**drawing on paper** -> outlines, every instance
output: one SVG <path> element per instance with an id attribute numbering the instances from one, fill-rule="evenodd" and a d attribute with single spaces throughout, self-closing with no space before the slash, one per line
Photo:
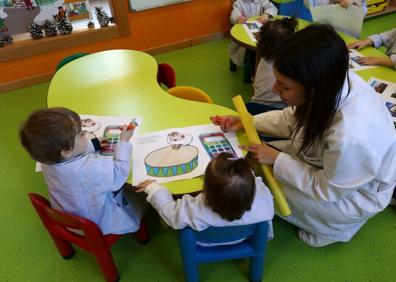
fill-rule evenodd
<path id="1" fill-rule="evenodd" d="M 167 177 L 180 175 L 189 173 L 195 169 L 198 165 L 198 156 L 199 150 L 194 146 L 190 145 L 193 139 L 191 134 L 173 131 L 167 135 L 167 140 L 170 145 L 151 152 L 146 157 L 144 161 L 145 163 L 147 175 L 158 177 Z"/>

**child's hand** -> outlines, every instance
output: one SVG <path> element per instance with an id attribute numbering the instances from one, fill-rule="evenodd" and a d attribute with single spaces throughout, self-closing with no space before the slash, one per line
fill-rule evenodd
<path id="1" fill-rule="evenodd" d="M 243 16 L 240 16 L 237 21 L 237 23 L 242 24 L 246 22 L 247 20 L 247 18 Z"/>
<path id="2" fill-rule="evenodd" d="M 371 39 L 367 38 L 367 39 L 359 41 L 356 41 L 348 44 L 347 47 L 350 49 L 358 49 L 358 50 L 370 45 L 374 44 L 373 43 Z"/>
<path id="3" fill-rule="evenodd" d="M 340 0 L 339 3 L 339 5 L 343 8 L 347 9 L 351 4 L 352 6 L 352 2 L 354 1 L 350 0 Z"/>
<path id="4" fill-rule="evenodd" d="M 263 23 L 263 24 L 267 21 L 269 20 L 270 16 L 268 14 L 264 13 L 258 20 L 258 22 Z"/>
<path id="5" fill-rule="evenodd" d="M 98 137 L 98 139 L 100 143 L 100 148 L 102 149 L 106 147 L 107 145 L 108 147 L 108 142 L 106 138 L 102 137 Z"/>
<path id="6" fill-rule="evenodd" d="M 393 67 L 393 63 L 392 61 L 389 57 L 385 56 L 383 57 L 358 57 L 357 59 L 358 63 L 362 64 L 363 65 L 377 65 Z"/>
<path id="7" fill-rule="evenodd" d="M 280 152 L 280 151 L 277 150 L 265 144 L 253 144 L 249 145 L 239 145 L 239 147 L 243 150 L 245 150 L 251 152 L 256 160 L 258 160 L 260 163 L 269 165 L 273 165 L 276 159 Z"/>
<path id="8" fill-rule="evenodd" d="M 152 183 L 156 181 L 154 180 L 146 180 L 136 186 L 137 189 L 134 191 L 138 193 L 142 192 L 145 192 L 145 188 L 151 184 Z"/>
<path id="9" fill-rule="evenodd" d="M 135 127 L 131 124 L 127 124 L 129 125 L 125 125 L 120 128 L 121 129 L 120 138 L 121 141 L 129 142 L 129 141 L 133 135 L 133 134 Z"/>
<path id="10" fill-rule="evenodd" d="M 237 116 L 221 116 L 217 115 L 210 117 L 210 118 L 213 124 L 216 125 L 220 126 L 222 131 L 227 132 L 234 132 L 239 130 L 243 127 L 239 117 Z"/>

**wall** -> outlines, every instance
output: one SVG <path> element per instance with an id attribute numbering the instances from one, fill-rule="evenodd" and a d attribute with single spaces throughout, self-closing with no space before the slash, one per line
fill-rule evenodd
<path id="1" fill-rule="evenodd" d="M 57 64 L 61 59 L 71 54 L 79 52 L 95 52 L 110 49 L 132 49 L 139 50 L 152 49 L 157 47 L 175 44 L 188 40 L 212 35 L 218 33 L 228 32 L 230 26 L 228 20 L 231 9 L 231 0 L 194 0 L 191 2 L 168 6 L 128 14 L 131 32 L 128 36 L 63 50 L 2 63 L 0 63 L 0 85 L 9 84 L 16 81 L 34 79 L 34 77 L 47 76 L 54 71 Z"/>

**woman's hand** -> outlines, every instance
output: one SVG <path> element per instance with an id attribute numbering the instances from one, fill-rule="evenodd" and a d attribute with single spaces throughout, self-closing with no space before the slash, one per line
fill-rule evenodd
<path id="1" fill-rule="evenodd" d="M 217 115 L 215 116 L 211 116 L 210 119 L 214 125 L 220 126 L 222 131 L 225 132 L 235 132 L 243 128 L 240 118 L 237 116 L 221 116 Z"/>
<path id="2" fill-rule="evenodd" d="M 268 165 L 273 165 L 276 159 L 280 152 L 280 151 L 277 150 L 265 144 L 253 144 L 249 145 L 240 145 L 239 147 L 244 150 L 251 152 L 253 155 L 254 159 L 258 160 L 260 163 Z"/>
<path id="3" fill-rule="evenodd" d="M 351 4 L 352 6 L 353 0 L 340 0 L 339 3 L 339 5 L 343 8 L 347 9 Z"/>

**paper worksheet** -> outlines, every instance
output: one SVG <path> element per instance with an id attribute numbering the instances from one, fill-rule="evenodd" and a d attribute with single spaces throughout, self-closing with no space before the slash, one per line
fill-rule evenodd
<path id="1" fill-rule="evenodd" d="M 249 37 L 251 41 L 255 42 L 256 44 L 257 40 L 255 34 L 258 33 L 262 25 L 263 24 L 258 21 L 257 20 L 255 21 L 247 21 L 244 23 L 242 25 Z"/>
<path id="2" fill-rule="evenodd" d="M 204 174 L 207 165 L 212 158 L 223 152 L 228 153 L 237 158 L 243 156 L 242 152 L 239 148 L 237 139 L 235 133 L 226 133 L 222 132 L 219 126 L 209 124 L 205 125 L 178 128 L 174 128 L 148 133 L 137 135 L 133 142 L 133 171 L 132 184 L 136 185 L 147 179 L 156 180 L 161 183 L 196 177 Z"/>
<path id="3" fill-rule="evenodd" d="M 364 16 L 362 8 L 352 5 L 347 8 L 348 9 L 343 8 L 338 4 L 331 5 L 327 5 L 312 7 L 310 7 L 310 11 L 314 22 L 327 23 L 331 25 L 336 29 L 344 32 L 350 35 L 355 37 L 359 37 L 362 29 L 363 20 Z"/>
<path id="4" fill-rule="evenodd" d="M 381 96 L 384 101 L 385 105 L 390 113 L 395 126 L 396 129 L 396 83 L 388 82 L 390 81 L 383 80 L 373 77 L 371 77 L 368 81 L 367 83 Z"/>

